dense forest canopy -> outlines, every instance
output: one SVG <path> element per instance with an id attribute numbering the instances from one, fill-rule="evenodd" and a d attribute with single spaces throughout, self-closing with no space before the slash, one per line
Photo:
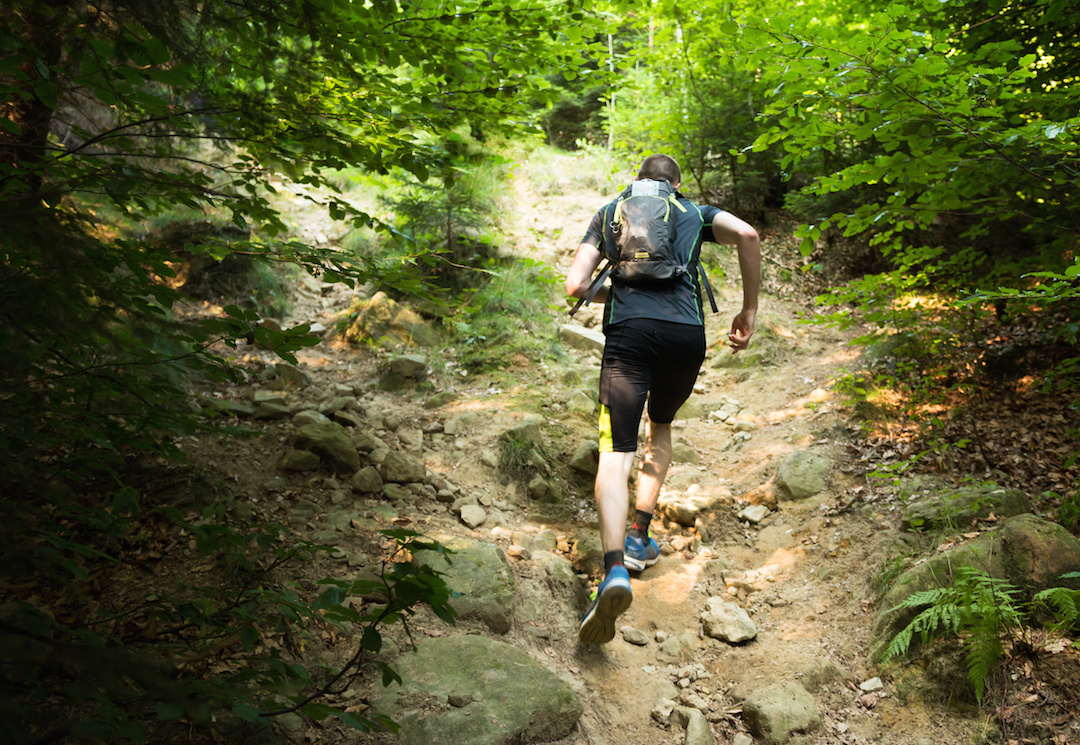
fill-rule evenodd
<path id="1" fill-rule="evenodd" d="M 1055 350 L 1048 384 L 1075 394 L 1080 222 L 1080 8 L 1065 0 L 763 3 L 756 0 L 638 5 L 546 0 L 378 0 L 56 1 L 12 0 L 0 10 L 0 421 L 4 572 L 38 572 L 62 582 L 86 580 L 85 561 L 108 559 L 145 503 L 126 471 L 141 452 L 171 453 L 173 438 L 208 425 L 186 402 L 190 377 L 233 374 L 220 350 L 249 339 L 285 356 L 315 342 L 303 327 L 281 329 L 259 323 L 267 313 L 259 303 L 229 305 L 219 313 L 181 317 L 171 311 L 194 291 L 176 277 L 179 258 L 298 267 L 329 282 L 373 283 L 413 297 L 424 296 L 433 255 L 458 250 L 455 237 L 472 203 L 457 189 L 462 175 L 515 139 L 544 137 L 563 148 L 606 148 L 628 163 L 649 152 L 668 151 L 684 164 L 684 188 L 759 223 L 795 221 L 805 270 L 825 277 L 824 318 L 840 325 L 865 320 L 904 362 L 888 373 L 917 396 L 972 389 L 999 351 L 983 343 L 985 325 L 1028 317 L 1030 339 Z M 212 699 L 251 718 L 261 713 L 237 687 L 171 687 L 124 657 L 116 675 L 59 736 L 92 736 L 108 730 L 140 740 L 146 712 L 172 717 Z M 310 244 L 291 236 L 274 198 L 284 183 L 299 188 L 338 221 L 382 236 L 369 251 Z M 343 198 L 339 174 L 349 169 L 394 180 L 435 228 L 405 232 Z M 6 634 L 117 648 L 133 643 L 29 615 L 1 621 Z M 207 549 L 274 539 L 202 527 Z M 198 623 L 230 626 L 235 607 L 208 612 Z M 0 705 L 19 710 L 9 690 Z"/>

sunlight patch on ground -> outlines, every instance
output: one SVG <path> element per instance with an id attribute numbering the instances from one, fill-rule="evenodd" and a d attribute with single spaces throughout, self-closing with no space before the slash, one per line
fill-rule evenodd
<path id="1" fill-rule="evenodd" d="M 779 548 L 771 555 L 757 572 L 762 579 L 773 578 L 783 572 L 793 569 L 804 555 L 804 551 L 800 548 Z"/>
<path id="2" fill-rule="evenodd" d="M 764 418 L 769 424 L 776 424 L 828 410 L 833 396 L 823 388 L 816 388 L 807 395 L 792 401 L 783 408 L 766 414 Z"/>
<path id="3" fill-rule="evenodd" d="M 650 589 L 649 593 L 653 601 L 675 605 L 687 602 L 703 569 L 703 564 L 696 561 L 681 562 L 677 571 L 669 572 L 654 580 L 650 581 Z"/>

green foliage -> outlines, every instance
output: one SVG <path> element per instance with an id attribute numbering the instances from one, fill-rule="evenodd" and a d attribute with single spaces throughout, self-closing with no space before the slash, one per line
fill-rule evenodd
<path id="1" fill-rule="evenodd" d="M 869 323 L 880 335 L 899 334 L 906 342 L 897 350 L 898 376 L 906 386 L 923 379 L 928 385 L 910 390 L 915 400 L 939 390 L 973 390 L 987 337 L 988 313 L 998 299 L 1007 303 L 1011 313 L 1030 313 L 1044 323 L 1048 339 L 1073 335 L 1080 297 L 1069 275 L 1080 240 L 1080 214 L 1076 209 L 1080 172 L 1075 167 L 1078 100 L 1075 86 L 1068 85 L 1080 63 L 1080 48 L 1057 37 L 1052 29 L 1080 22 L 1077 8 L 1055 1 L 1025 3 L 1023 9 L 972 2 L 920 2 L 839 7 L 829 1 L 777 11 L 767 22 L 746 16 L 741 29 L 747 70 L 757 71 L 768 92 L 754 143 L 745 156 L 782 149 L 781 170 L 802 188 L 800 196 L 787 201 L 811 221 L 799 229 L 803 254 L 834 255 L 845 249 L 838 236 L 869 245 L 876 255 L 864 266 L 878 273 L 859 277 L 821 297 L 834 324 Z"/>
<path id="2" fill-rule="evenodd" d="M 1044 492 L 1043 497 L 1052 503 L 1056 501 L 1059 505 L 1055 512 L 1055 521 L 1071 531 L 1080 523 L 1080 490 L 1075 483 L 1070 492 L 1063 496 L 1053 492 Z M 1073 459 L 1065 465 L 1071 465 Z"/>
<path id="3" fill-rule="evenodd" d="M 748 29 L 748 40 L 760 46 L 748 63 L 762 66 L 771 83 L 779 86 L 767 109 L 780 117 L 778 125 L 760 134 L 754 148 L 783 144 L 786 166 L 840 151 L 849 143 L 874 142 L 873 151 L 840 152 L 839 168 L 822 176 L 808 189 L 817 194 L 833 193 L 864 185 L 884 185 L 887 192 L 881 201 L 865 202 L 818 225 L 834 224 L 849 235 L 870 230 L 876 242 L 889 244 L 928 228 L 941 215 L 970 211 L 979 217 L 968 230 L 969 237 L 986 236 L 990 224 L 1023 215 L 1030 231 L 1077 235 L 1076 220 L 1069 195 L 1076 186 L 1077 173 L 1066 165 L 1075 146 L 1067 133 L 1075 128 L 1075 107 L 1062 106 L 1062 95 L 1031 84 L 1039 68 L 1051 68 L 1048 78 L 1071 63 L 1076 51 L 1055 59 L 1029 54 L 1011 35 L 974 47 L 934 14 L 937 4 L 919 3 L 811 24 L 803 17 L 774 18 L 768 28 Z M 1051 4 L 1037 4 L 1036 12 L 1050 12 Z M 864 33 L 849 33 L 856 24 Z"/>
<path id="4" fill-rule="evenodd" d="M 881 561 L 880 568 L 873 572 L 870 578 L 870 584 L 879 600 L 883 598 L 888 592 L 897 578 L 909 567 L 909 557 L 904 552 L 884 556 Z"/>
<path id="5" fill-rule="evenodd" d="M 48 692 L 50 704 L 39 712 L 27 708 L 23 722 L 53 736 L 145 740 L 145 722 L 149 719 L 209 724 L 213 713 L 228 708 L 246 721 L 261 722 L 295 710 L 318 720 L 330 715 L 361 731 L 397 729 L 393 722 L 325 703 L 342 682 L 373 665 L 385 685 L 399 679 L 395 670 L 377 658 L 386 628 L 399 623 L 409 634 L 409 620 L 423 604 L 449 624 L 456 618 L 448 602 L 453 595 L 438 572 L 403 559 L 418 550 L 449 551 L 413 531 L 394 528 L 381 533 L 396 545 L 381 571 L 350 582 L 327 577 L 318 583 L 328 588 L 315 598 L 292 582 L 274 578 L 296 562 L 310 561 L 316 553 L 331 549 L 308 542 L 290 542 L 284 528 L 269 523 L 246 532 L 222 525 L 220 513 L 210 507 L 194 520 L 173 509 L 159 509 L 157 514 L 190 535 L 199 553 L 211 563 L 226 558 L 230 568 L 218 582 L 181 584 L 173 590 L 148 596 L 144 606 L 124 609 L 118 616 L 102 608 L 78 624 L 59 623 L 48 610 L 26 605 L 0 622 L 0 643 L 11 651 L 8 683 L 24 690 L 10 695 L 20 702 L 35 685 Z M 311 653 L 300 656 L 297 652 L 315 641 L 322 630 L 331 628 L 357 642 L 353 656 L 340 667 L 328 666 Z M 227 664 L 206 664 L 228 650 Z M 80 563 L 95 558 L 92 551 L 82 550 Z M 48 716 L 66 708 L 59 725 Z M 75 574 L 91 578 L 78 566 Z M 141 621 L 134 634 L 129 624 Z M 99 551 L 97 558 L 112 559 Z"/>
<path id="6" fill-rule="evenodd" d="M 990 669 L 1003 658 L 1002 634 L 1021 627 L 1026 613 L 1015 597 L 1020 592 L 1006 581 L 991 577 L 982 571 L 967 566 L 958 568 L 949 586 L 914 593 L 891 610 L 922 609 L 916 617 L 891 640 L 884 654 L 885 661 L 904 655 L 917 634 L 923 644 L 934 638 L 959 635 L 965 648 L 969 679 L 974 688 L 977 700 L 981 703 Z"/>
<path id="7" fill-rule="evenodd" d="M 483 283 L 485 268 L 497 254 L 497 239 L 492 233 L 499 221 L 501 187 L 506 179 L 509 161 L 467 138 L 455 135 L 437 146 L 442 158 L 439 168 L 423 183 L 408 173 L 398 172 L 369 179 L 372 188 L 377 194 L 377 201 L 389 214 L 391 239 L 381 248 L 384 258 L 414 264 L 419 275 L 440 288 L 456 291 Z"/>
<path id="8" fill-rule="evenodd" d="M 297 588 L 271 585 L 269 570 L 312 555 L 318 546 L 289 546 L 280 529 L 236 530 L 216 508 L 195 518 L 167 510 L 139 478 L 143 465 L 178 456 L 177 441 L 212 426 L 190 399 L 194 382 L 231 380 L 230 349 L 256 342 L 292 362 L 295 352 L 316 342 L 304 326 L 279 331 L 261 326 L 264 314 L 280 312 L 279 269 L 292 266 L 332 282 L 386 282 L 401 292 L 422 290 L 424 245 L 411 264 L 378 254 L 311 246 L 294 239 L 279 206 L 282 185 L 352 228 L 370 229 L 377 221 L 341 193 L 336 180 L 344 169 L 411 173 L 419 184 L 432 175 L 448 189 L 465 162 L 453 154 L 458 130 L 489 136 L 528 127 L 531 107 L 555 99 L 548 75 L 582 65 L 600 22 L 576 1 L 541 8 L 512 0 L 497 7 L 485 1 L 451 7 L 429 0 L 407 5 L 304 1 L 215 3 L 150 2 L 54 3 L 14 0 L 0 11 L 0 291 L 0 448 L 0 538 L 8 548 L 1 566 L 9 589 L 31 580 L 48 584 L 50 596 L 89 598 L 102 591 L 98 582 L 131 551 L 146 545 L 148 519 L 191 537 L 217 575 L 123 612 L 160 624 L 158 632 L 102 607 L 88 618 L 26 612 L 40 630 L 5 621 L 3 629 L 51 659 L 65 659 L 76 675 L 30 654 L 8 659 L 2 695 L 26 697 L 49 676 L 60 688 L 31 694 L 58 707 L 34 724 L 55 739 L 146 739 L 151 720 L 207 722 L 214 708 L 229 707 L 249 721 L 292 709 L 368 727 L 362 716 L 326 708 L 320 696 L 333 687 L 334 675 L 288 659 L 314 624 L 356 624 L 365 628 L 355 665 L 378 647 L 378 628 L 406 620 L 416 604 L 427 602 L 446 618 L 445 593 L 436 578 L 399 561 L 384 574 L 388 603 L 379 610 L 312 602 Z M 245 650 L 239 670 L 219 670 L 208 662 L 237 638 Z M 220 313 L 188 313 L 192 297 L 219 298 L 223 289 L 231 296 Z M 453 193 L 435 207 L 464 214 Z M 199 266 L 210 272 L 188 286 L 183 273 Z M 403 551 L 419 546 L 413 536 L 395 535 Z M 179 238 L 179 225 L 212 225 Z M 365 587 L 332 588 L 346 596 Z"/>
<path id="9" fill-rule="evenodd" d="M 1075 630 L 1080 619 L 1080 590 L 1064 587 L 1052 587 L 1037 593 L 1032 602 L 1038 606 L 1053 607 L 1057 619 L 1054 628 L 1059 631 L 1066 631 Z M 1080 579 L 1080 573 L 1075 572 L 1062 575 L 1061 579 Z"/>
<path id="10" fill-rule="evenodd" d="M 547 265 L 528 258 L 519 258 L 501 266 L 491 263 L 485 282 L 473 292 L 465 294 L 462 303 L 446 321 L 454 333 L 457 364 L 472 373 L 501 369 L 516 355 L 522 356 L 522 360 L 537 361 L 547 358 L 559 358 L 563 353 L 556 339 L 557 316 L 550 311 L 559 280 Z"/>
<path id="11" fill-rule="evenodd" d="M 767 153 L 737 159 L 733 153 L 746 148 L 754 140 L 755 124 L 766 91 L 757 75 L 741 68 L 739 51 L 743 41 L 736 25 L 733 29 L 717 21 L 734 13 L 754 14 L 760 10 L 755 3 L 742 2 L 687 15 L 677 6 L 655 6 L 651 13 L 638 15 L 629 33 L 622 34 L 637 43 L 619 62 L 625 73 L 612 107 L 606 111 L 612 144 L 634 160 L 657 151 L 674 155 L 682 166 L 684 187 L 693 188 L 706 199 L 717 200 L 736 213 L 758 216 L 765 205 L 778 206 L 777 195 L 783 188 Z"/>
<path id="12" fill-rule="evenodd" d="M 502 472 L 507 476 L 521 482 L 527 482 L 537 473 L 539 464 L 543 462 L 543 454 L 537 446 L 520 431 L 512 430 L 503 434 L 498 440 L 499 452 L 499 465 Z"/>

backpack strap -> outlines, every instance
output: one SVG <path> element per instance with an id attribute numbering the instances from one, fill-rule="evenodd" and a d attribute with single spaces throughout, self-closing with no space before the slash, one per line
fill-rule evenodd
<path id="1" fill-rule="evenodd" d="M 613 262 L 608 260 L 606 265 L 589 286 L 583 297 L 579 298 L 569 313 L 572 317 L 582 305 L 588 305 L 599 290 L 605 280 L 610 274 L 613 267 Z"/>
<path id="2" fill-rule="evenodd" d="M 713 313 L 718 313 L 718 307 L 715 300 L 713 291 L 704 268 L 699 260 L 697 263 L 697 269 L 703 285 L 705 289 Z"/>
<path id="3" fill-rule="evenodd" d="M 691 271 L 696 271 L 700 278 L 701 284 L 705 289 L 706 293 L 711 309 L 714 314 L 719 312 L 712 288 L 706 273 L 700 259 L 700 246 L 697 253 L 691 257 L 689 264 Z M 700 207 L 695 206 L 698 211 L 699 216 L 703 218 Z"/>

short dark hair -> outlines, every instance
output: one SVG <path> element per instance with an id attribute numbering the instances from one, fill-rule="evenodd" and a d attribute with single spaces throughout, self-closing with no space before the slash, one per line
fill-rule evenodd
<path id="1" fill-rule="evenodd" d="M 681 183 L 681 170 L 674 158 L 665 154 L 655 154 L 646 158 L 642 163 L 637 175 L 637 179 L 667 180 L 673 185 Z"/>

